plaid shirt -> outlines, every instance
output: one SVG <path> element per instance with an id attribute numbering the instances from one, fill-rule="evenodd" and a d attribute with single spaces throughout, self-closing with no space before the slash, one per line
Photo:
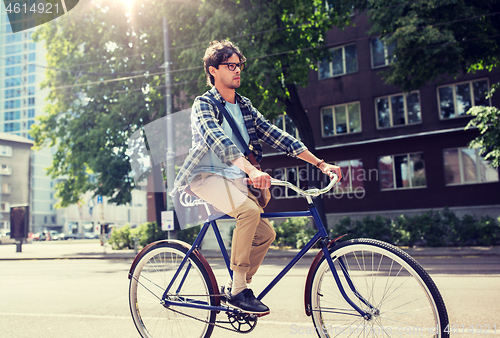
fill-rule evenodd
<path id="1" fill-rule="evenodd" d="M 224 105 L 226 103 L 215 87 L 195 99 L 191 113 L 192 146 L 174 182 L 174 187 L 169 195 L 173 196 L 178 192 L 182 192 L 189 184 L 189 178 L 191 173 L 209 149 L 224 163 L 230 166 L 234 160 L 244 155 L 225 133 L 221 127 L 223 114 L 206 98 L 209 92 Z M 294 157 L 307 149 L 303 143 L 297 140 L 284 131 L 273 125 L 266 120 L 258 110 L 253 107 L 250 100 L 236 93 L 236 100 L 241 110 L 250 139 L 249 147 L 259 163 L 262 157 L 262 148 L 259 141 L 263 141 L 274 148 Z"/>

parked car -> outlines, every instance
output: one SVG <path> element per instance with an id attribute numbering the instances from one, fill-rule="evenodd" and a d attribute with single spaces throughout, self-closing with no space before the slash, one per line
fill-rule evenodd
<path id="1" fill-rule="evenodd" d="M 15 239 L 11 239 L 10 236 L 10 231 L 8 231 L 0 233 L 0 244 L 12 244 L 16 242 Z"/>
<path id="2" fill-rule="evenodd" d="M 65 235 L 64 234 L 59 232 L 55 230 L 49 230 L 50 238 L 50 240 L 63 240 L 65 239 Z"/>
<path id="3" fill-rule="evenodd" d="M 45 233 L 41 232 L 37 232 L 39 233 L 34 233 L 32 237 L 32 240 L 35 241 L 45 241 L 46 239 L 46 237 Z"/>

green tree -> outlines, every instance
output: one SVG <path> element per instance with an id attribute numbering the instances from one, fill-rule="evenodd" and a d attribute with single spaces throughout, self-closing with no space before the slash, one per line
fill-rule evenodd
<path id="1" fill-rule="evenodd" d="M 496 107 L 474 106 L 466 113 L 474 117 L 469 122 L 465 129 L 477 127 L 480 133 L 474 140 L 470 142 L 469 147 L 476 149 L 479 149 L 479 153 L 483 156 L 484 159 L 491 162 L 492 167 L 497 168 L 500 166 L 500 110 Z M 500 88 L 500 84 L 493 85 L 492 89 L 488 95 L 490 99 L 496 89 Z"/>
<path id="2" fill-rule="evenodd" d="M 119 1 L 103 0 L 81 4 L 67 15 L 41 26 L 34 35 L 35 41 L 43 41 L 47 50 L 47 65 L 42 88 L 47 88 L 49 92 L 45 113 L 34 126 L 32 132 L 36 147 L 53 146 L 55 152 L 52 164 L 48 169 L 48 174 L 55 178 L 62 178 L 56 187 L 61 207 L 76 203 L 81 195 L 87 191 L 92 191 L 97 195 L 112 196 L 110 202 L 122 204 L 130 201 L 134 182 L 129 174 L 131 169 L 127 152 L 127 143 L 131 135 L 148 123 L 164 115 L 165 110 L 163 70 L 159 68 L 163 61 L 163 43 L 160 18 L 156 9 L 163 8 L 161 3 L 150 0 L 136 1 L 133 8 L 127 8 L 126 4 Z"/>
<path id="3" fill-rule="evenodd" d="M 493 0 L 476 1 L 472 0 L 426 0 L 420 1 L 398 0 L 352 0 L 350 4 L 361 11 L 366 11 L 372 25 L 369 35 L 378 35 L 387 46 L 394 46 L 391 66 L 382 73 L 387 83 L 395 85 L 407 91 L 419 88 L 428 82 L 448 76 L 456 77 L 463 72 L 485 69 L 491 70 L 500 64 L 500 2 Z"/>
<path id="4" fill-rule="evenodd" d="M 112 202 L 126 203 L 135 184 L 130 178 L 130 168 L 126 144 L 129 137 L 143 126 L 162 115 L 165 110 L 163 95 L 163 72 L 159 67 L 163 62 L 163 42 L 161 17 L 166 15 L 171 31 L 172 73 L 177 104 L 189 103 L 207 88 L 201 58 L 210 40 L 228 38 L 235 42 L 247 56 L 248 63 L 243 76 L 242 93 L 250 98 L 258 109 L 269 118 L 286 111 L 297 127 L 303 142 L 314 152 L 315 146 L 312 128 L 298 94 L 298 88 L 307 86 L 309 70 L 317 68 L 317 61 L 330 56 L 326 45 L 326 33 L 334 25 L 343 26 L 349 22 L 352 8 L 343 1 L 328 2 L 319 0 L 310 1 L 210 0 L 202 2 L 158 2 L 154 0 L 136 0 L 132 9 L 125 8 L 123 3 L 110 0 L 102 0 L 83 5 L 61 18 L 42 26 L 35 37 L 46 42 L 48 66 L 44 85 L 50 92 L 46 113 L 35 127 L 33 133 L 37 147 L 52 145 L 57 151 L 48 173 L 55 177 L 65 177 L 57 187 L 62 206 L 77 202 L 79 196 L 86 191 L 113 197 Z M 177 95 L 181 90 L 186 96 Z"/>

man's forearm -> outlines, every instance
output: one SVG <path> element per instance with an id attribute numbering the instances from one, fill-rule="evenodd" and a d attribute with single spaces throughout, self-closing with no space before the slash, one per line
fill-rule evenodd
<path id="1" fill-rule="evenodd" d="M 245 172 L 246 174 L 250 176 L 250 175 L 253 171 L 258 170 L 258 169 L 254 167 L 251 163 L 242 156 L 236 159 L 237 160 L 232 161 L 233 166 L 234 165 Z"/>
<path id="2" fill-rule="evenodd" d="M 306 151 L 301 152 L 297 157 L 313 165 L 317 165 L 321 160 L 313 154 L 308 150 L 304 150 Z"/>

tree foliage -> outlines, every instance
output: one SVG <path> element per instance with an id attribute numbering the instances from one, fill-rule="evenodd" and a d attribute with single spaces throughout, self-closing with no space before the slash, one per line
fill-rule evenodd
<path id="1" fill-rule="evenodd" d="M 303 1 L 295 0 L 262 1 L 258 0 L 233 0 L 178 1 L 135 0 L 128 9 L 125 2 L 110 0 L 95 0 L 81 5 L 66 15 L 41 27 L 34 38 L 44 42 L 47 49 L 47 66 L 44 87 L 50 90 L 45 114 L 34 127 L 33 134 L 37 147 L 53 146 L 56 152 L 48 172 L 53 177 L 63 178 L 57 187 L 62 206 L 77 202 L 82 193 L 88 191 L 112 197 L 111 202 L 128 203 L 134 183 L 131 178 L 127 142 L 131 135 L 150 122 L 164 115 L 165 110 L 164 95 L 163 54 L 162 16 L 166 17 L 169 24 L 172 60 L 171 71 L 176 108 L 183 107 L 207 89 L 202 62 L 203 51 L 213 39 L 229 39 L 235 42 L 247 57 L 247 67 L 242 75 L 242 91 L 264 115 L 271 117 L 286 111 L 298 128 L 302 139 L 313 152 L 315 147 L 312 129 L 297 92 L 299 86 L 306 86 L 309 70 L 317 68 L 317 61 L 329 55 L 325 47 L 327 31 L 334 25 L 343 26 L 349 22 L 352 9 L 348 1 L 327 2 L 320 0 Z"/>
<path id="2" fill-rule="evenodd" d="M 106 0 L 83 3 L 66 15 L 40 27 L 35 34 L 34 39 L 45 43 L 47 66 L 42 88 L 48 88 L 49 92 L 45 113 L 34 126 L 32 133 L 37 147 L 52 146 L 55 153 L 47 174 L 62 180 L 56 186 L 61 207 L 76 202 L 85 191 L 92 191 L 97 195 L 105 195 L 113 198 L 109 201 L 121 204 L 130 201 L 130 193 L 135 184 L 129 174 L 130 168 L 127 152 L 127 142 L 130 136 L 144 125 L 164 114 L 163 75 L 160 68 L 163 58 L 163 40 L 158 38 L 158 15 L 153 8 L 160 5 L 150 0 L 135 3 L 136 9 L 128 9 L 123 2 Z"/>
<path id="3" fill-rule="evenodd" d="M 497 168 L 500 166 L 500 110 L 496 107 L 474 106 L 466 113 L 475 117 L 470 120 L 466 128 L 467 129 L 474 127 L 477 127 L 480 133 L 468 146 L 472 148 L 479 149 L 479 152 L 485 160 L 491 161 L 492 167 Z M 491 98 L 496 89 L 500 88 L 500 84 L 495 84 L 487 98 Z"/>
<path id="4" fill-rule="evenodd" d="M 398 0 L 353 0 L 352 5 L 362 11 L 366 10 L 372 25 L 370 35 L 379 35 L 387 46 L 394 45 L 394 50 L 391 56 L 392 64 L 383 74 L 387 83 L 395 85 L 406 91 L 417 89 L 431 81 L 449 76 L 456 77 L 462 72 L 486 69 L 491 70 L 500 64 L 500 2 L 493 0 L 476 1 L 472 0 L 428 0 L 420 1 Z"/>

